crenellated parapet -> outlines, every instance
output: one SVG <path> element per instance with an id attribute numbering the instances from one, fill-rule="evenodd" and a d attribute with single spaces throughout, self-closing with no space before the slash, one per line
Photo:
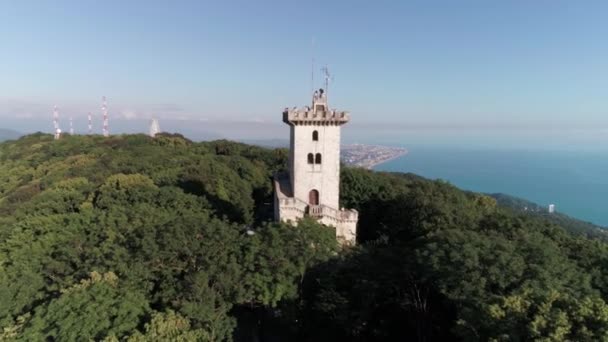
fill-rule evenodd
<path id="1" fill-rule="evenodd" d="M 288 124 L 299 125 L 303 124 L 320 125 L 339 125 L 349 122 L 350 117 L 347 111 L 339 111 L 335 109 L 329 109 L 326 95 L 321 88 L 320 90 L 314 93 L 312 101 L 312 106 L 307 106 L 303 108 L 285 108 L 283 112 L 283 121 Z"/>
<path id="2" fill-rule="evenodd" d="M 333 109 L 329 111 L 315 111 L 308 107 L 300 108 L 285 109 L 283 113 L 283 121 L 288 124 L 297 125 L 309 124 L 310 125 L 341 125 L 347 123 L 350 119 L 350 115 L 345 111 L 337 111 Z"/>

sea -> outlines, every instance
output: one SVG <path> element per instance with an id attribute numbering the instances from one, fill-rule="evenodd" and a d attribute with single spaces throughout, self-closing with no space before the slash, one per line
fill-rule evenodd
<path id="1" fill-rule="evenodd" d="M 378 165 L 373 169 L 382 171 L 409 172 L 428 178 L 445 180 L 462 189 L 486 193 L 503 193 L 522 198 L 546 207 L 550 204 L 554 204 L 557 211 L 579 219 L 603 226 L 608 228 L 608 150 L 558 149 L 543 148 L 536 150 L 532 147 L 518 148 L 481 148 L 461 146 L 456 147 L 448 145 L 408 145 L 398 144 L 408 149 L 408 154 Z"/>

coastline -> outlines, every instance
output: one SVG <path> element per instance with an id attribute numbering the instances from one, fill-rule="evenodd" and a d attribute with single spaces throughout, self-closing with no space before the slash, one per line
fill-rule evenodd
<path id="1" fill-rule="evenodd" d="M 372 170 L 377 166 L 408 154 L 409 152 L 406 148 L 398 147 L 393 147 L 378 145 L 353 144 L 349 145 L 343 145 L 341 151 L 341 159 L 345 164 L 362 168 Z"/>
<path id="2" fill-rule="evenodd" d="M 528 200 L 545 208 L 550 204 L 555 204 L 557 212 L 604 227 L 608 226 L 608 216 L 606 212 L 605 197 L 608 192 L 608 183 L 605 179 L 605 173 L 608 168 L 608 159 L 600 157 L 605 156 L 594 151 L 588 152 L 567 153 L 547 152 L 541 149 L 525 151 L 517 150 L 480 149 L 475 147 L 467 148 L 440 146 L 416 148 L 419 153 L 409 155 L 407 159 L 376 165 L 373 169 L 391 172 L 410 172 L 431 179 L 444 179 L 461 189 L 482 193 L 501 193 Z"/>
<path id="3" fill-rule="evenodd" d="M 374 170 L 374 168 L 380 165 L 385 163 L 399 158 L 404 156 L 408 155 L 409 151 L 404 151 L 388 158 L 375 162 L 370 165 L 365 167 L 366 169 L 370 170 Z"/>

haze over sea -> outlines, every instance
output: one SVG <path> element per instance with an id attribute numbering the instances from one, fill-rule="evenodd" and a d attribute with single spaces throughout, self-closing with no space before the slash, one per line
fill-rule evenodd
<path id="1" fill-rule="evenodd" d="M 513 139 L 513 132 L 509 132 L 510 139 L 496 130 L 490 130 L 483 132 L 468 132 L 459 136 L 453 135 L 439 142 L 424 142 L 424 133 L 402 132 L 402 142 L 390 144 L 406 147 L 409 151 L 407 155 L 377 166 L 374 170 L 409 172 L 433 179 L 443 179 L 461 188 L 478 192 L 491 193 L 504 193 L 529 200 L 544 206 L 552 203 L 556 205 L 556 210 L 576 218 L 608 227 L 608 145 L 605 140 L 605 132 L 590 130 L 575 130 L 564 129 L 550 131 L 520 132 L 517 139 Z M 383 139 L 395 141 L 395 137 L 386 137 Z M 405 141 L 416 141 L 411 144 Z"/>

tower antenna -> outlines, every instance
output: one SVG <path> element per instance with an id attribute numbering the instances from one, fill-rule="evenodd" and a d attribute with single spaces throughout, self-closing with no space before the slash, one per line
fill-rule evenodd
<path id="1" fill-rule="evenodd" d="M 90 111 L 88 114 L 88 133 L 89 135 L 92 134 L 92 116 Z"/>
<path id="2" fill-rule="evenodd" d="M 70 135 L 74 135 L 73 120 L 73 119 L 71 116 L 69 120 L 70 131 Z"/>
<path id="3" fill-rule="evenodd" d="M 103 125 L 103 136 L 108 138 L 109 134 L 109 123 L 107 107 L 106 98 L 104 95 L 102 98 L 102 105 Z"/>
<path id="4" fill-rule="evenodd" d="M 333 81 L 333 76 L 331 76 L 328 68 L 326 64 L 321 70 L 323 72 L 325 81 L 325 93 L 328 94 L 328 89 L 330 80 L 331 81 Z"/>
<path id="5" fill-rule="evenodd" d="M 314 72 L 315 68 L 314 66 L 315 62 L 314 53 L 314 47 L 315 43 L 314 36 L 311 41 L 311 93 L 315 92 L 314 91 Z"/>
<path id="6" fill-rule="evenodd" d="M 59 125 L 59 112 L 57 107 L 55 104 L 53 112 L 54 132 L 54 139 L 57 140 L 60 138 L 61 132 Z"/>

